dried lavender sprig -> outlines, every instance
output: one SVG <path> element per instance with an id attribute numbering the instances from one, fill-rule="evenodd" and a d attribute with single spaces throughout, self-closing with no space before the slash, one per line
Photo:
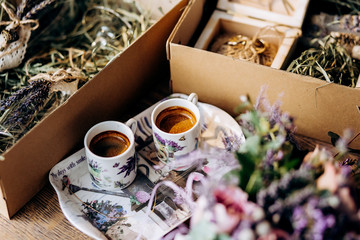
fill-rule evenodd
<path id="1" fill-rule="evenodd" d="M 37 4 L 28 11 L 22 19 L 24 20 L 33 18 L 35 14 L 36 14 L 43 9 L 48 6 L 55 2 L 55 0 L 45 0 L 43 1 L 38 4 Z"/>
<path id="2" fill-rule="evenodd" d="M 24 12 L 24 10 L 28 2 L 28 0 L 22 0 L 20 4 L 19 3 L 16 11 L 16 14 L 19 19 L 20 19 Z"/>
<path id="3" fill-rule="evenodd" d="M 26 95 L 17 95 L 23 97 L 23 101 L 18 102 L 14 102 L 13 105 L 15 105 L 13 109 L 9 114 L 4 120 L 3 125 L 8 127 L 10 131 L 18 128 L 22 129 L 32 120 L 34 116 L 42 107 L 47 99 L 48 99 L 50 90 L 52 83 L 48 81 L 40 79 L 30 83 L 29 88 Z"/>
<path id="4" fill-rule="evenodd" d="M 1 101 L 0 104 L 0 111 L 3 111 L 9 108 L 10 108 L 10 106 L 16 103 L 27 96 L 36 83 L 34 81 L 34 83 L 22 88 L 15 92 L 9 97 L 6 99 Z"/>
<path id="5" fill-rule="evenodd" d="M 280 180 L 272 182 L 268 188 L 265 188 L 259 191 L 257 195 L 257 203 L 266 209 L 268 209 L 279 199 L 284 199 L 288 197 L 291 193 L 303 188 L 310 184 L 314 184 L 314 175 L 310 168 L 305 167 L 298 170 L 287 173 L 283 176 Z"/>

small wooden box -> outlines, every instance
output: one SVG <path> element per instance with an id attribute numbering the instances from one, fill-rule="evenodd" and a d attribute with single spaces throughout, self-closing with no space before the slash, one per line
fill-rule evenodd
<path id="1" fill-rule="evenodd" d="M 233 15 L 219 10 L 215 10 L 196 43 L 195 48 L 210 50 L 211 45 L 212 45 L 217 37 L 224 34 L 239 34 L 243 36 L 246 36 L 251 39 L 258 34 L 261 33 L 261 39 L 268 43 L 275 45 L 277 49 L 276 54 L 271 64 L 271 68 L 281 69 L 285 64 L 290 53 L 295 46 L 295 42 L 301 34 L 301 30 L 297 28 L 293 28 L 285 26 L 281 26 L 276 24 L 243 16 Z"/>
<path id="2" fill-rule="evenodd" d="M 247 16 L 260 19 L 271 22 L 292 27 L 301 28 L 306 12 L 310 0 L 219 0 L 217 7 L 228 11 Z"/>

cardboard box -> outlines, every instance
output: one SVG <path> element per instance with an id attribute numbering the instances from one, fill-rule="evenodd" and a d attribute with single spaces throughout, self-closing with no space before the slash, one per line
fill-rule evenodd
<path id="1" fill-rule="evenodd" d="M 360 133 L 360 89 L 333 84 L 329 84 L 324 81 L 311 77 L 299 75 L 249 62 L 231 58 L 218 54 L 194 48 L 188 45 L 198 26 L 204 13 L 205 0 L 195 0 L 190 2 L 170 36 L 167 45 L 168 58 L 170 62 L 171 82 L 173 92 L 191 93 L 196 91 L 200 100 L 218 106 L 235 116 L 234 108 L 240 104 L 239 96 L 248 94 L 254 102 L 262 87 L 267 86 L 267 96 L 271 103 L 280 98 L 282 102 L 282 109 L 294 116 L 298 134 L 324 141 L 331 142 L 327 131 L 332 131 L 341 135 L 345 129 L 352 128 L 356 133 Z M 359 137 L 352 142 L 351 147 L 360 149 L 360 139 Z"/>
<path id="2" fill-rule="evenodd" d="M 36 194 L 45 184 L 48 180 L 48 172 L 54 165 L 75 150 L 74 146 L 82 146 L 83 137 L 88 129 L 97 122 L 109 119 L 120 119 L 120 113 L 128 106 L 130 101 L 147 85 L 161 77 L 161 73 L 168 73 L 168 63 L 166 57 L 165 42 L 179 18 L 187 2 L 181 0 L 175 7 L 150 28 L 127 49 L 109 64 L 62 105 L 38 124 L 3 155 L 4 159 L 0 161 L 0 213 L 9 219 Z"/>

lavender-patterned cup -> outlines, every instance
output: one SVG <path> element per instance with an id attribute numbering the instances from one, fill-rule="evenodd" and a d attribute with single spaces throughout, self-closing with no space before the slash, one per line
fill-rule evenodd
<path id="1" fill-rule="evenodd" d="M 201 127 L 200 126 L 200 111 L 196 105 L 198 100 L 198 95 L 192 92 L 187 99 L 177 98 L 165 100 L 157 105 L 152 112 L 151 116 L 154 144 L 155 144 L 157 156 L 159 160 L 166 164 L 178 157 L 182 156 L 196 149 L 198 145 Z M 190 121 L 191 123 L 190 127 L 185 127 L 183 132 L 182 130 L 171 132 L 170 128 L 173 129 L 178 127 L 171 125 L 168 129 L 164 130 L 166 127 L 161 126 L 162 121 L 168 121 L 165 119 L 177 118 L 175 114 L 189 115 L 187 116 L 181 116 L 186 119 L 183 121 Z M 167 115 L 163 113 L 170 109 L 175 109 L 173 113 Z M 186 109 L 176 112 L 177 108 Z M 164 114 L 164 118 L 160 116 Z M 176 119 L 175 122 L 179 122 Z M 181 128 L 181 122 L 179 128 Z"/>
<path id="2" fill-rule="evenodd" d="M 90 128 L 86 134 L 84 140 L 85 151 L 87 160 L 90 177 L 93 183 L 101 189 L 112 191 L 120 190 L 130 185 L 135 179 L 137 172 L 137 160 L 135 150 L 134 135 L 137 128 L 137 121 L 134 119 L 129 119 L 126 124 L 115 121 L 107 121 L 99 123 Z M 111 136 L 106 139 L 104 133 L 114 133 L 123 137 L 125 142 L 124 146 L 121 146 L 122 149 L 110 150 L 106 153 L 100 152 L 101 148 L 106 148 L 110 149 L 112 144 L 114 144 L 110 138 L 115 136 Z M 98 144 L 100 150 L 96 150 L 95 145 Z M 97 141 L 100 143 L 94 143 L 95 139 L 102 139 Z"/>

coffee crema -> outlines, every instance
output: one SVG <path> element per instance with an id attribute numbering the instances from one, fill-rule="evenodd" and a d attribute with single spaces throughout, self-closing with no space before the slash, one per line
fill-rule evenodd
<path id="1" fill-rule="evenodd" d="M 130 145 L 130 142 L 127 136 L 117 131 L 105 131 L 96 135 L 91 141 L 89 146 L 90 150 L 90 151 L 99 156 L 104 157 L 113 157 L 119 155 L 127 150 Z"/>
<path id="2" fill-rule="evenodd" d="M 160 112 L 156 118 L 155 125 L 161 130 L 168 133 L 175 134 L 185 132 L 192 128 L 196 123 L 196 118 L 194 113 L 188 109 L 184 107 L 178 106 L 173 106 L 165 109 Z"/>

